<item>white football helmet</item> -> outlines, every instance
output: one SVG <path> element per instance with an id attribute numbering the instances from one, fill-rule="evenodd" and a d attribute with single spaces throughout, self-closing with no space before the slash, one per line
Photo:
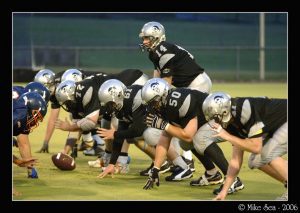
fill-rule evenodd
<path id="1" fill-rule="evenodd" d="M 106 112 L 109 114 L 121 110 L 123 106 L 123 102 L 125 93 L 126 87 L 122 82 L 116 79 L 112 79 L 105 81 L 100 87 L 98 91 L 98 96 L 101 106 L 106 108 Z"/>
<path id="2" fill-rule="evenodd" d="M 142 99 L 142 103 L 145 105 L 150 105 L 155 108 L 158 109 L 159 109 L 162 104 L 164 103 L 166 98 L 168 94 L 169 89 L 171 88 L 167 81 L 164 80 L 160 78 L 153 78 L 149 80 L 148 80 L 143 87 L 141 93 Z"/>
<path id="3" fill-rule="evenodd" d="M 207 121 L 214 119 L 216 122 L 222 124 L 223 127 L 226 127 L 232 116 L 231 113 L 231 96 L 223 92 L 216 92 L 211 94 L 207 97 L 203 103 L 202 108 L 204 114 Z"/>
<path id="4" fill-rule="evenodd" d="M 164 27 L 160 23 L 151 21 L 145 24 L 142 28 L 140 33 L 139 34 L 139 38 L 143 39 L 143 37 L 149 37 L 150 41 L 150 43 L 146 45 L 142 43 L 140 44 L 139 44 L 143 51 L 146 49 L 148 51 L 152 50 L 161 42 L 166 40 L 165 31 Z"/>
<path id="5" fill-rule="evenodd" d="M 61 82 L 57 87 L 55 93 L 56 98 L 59 103 L 66 111 L 70 111 L 71 105 L 71 104 L 75 103 L 75 93 L 76 85 L 74 81 L 70 80 L 68 80 Z"/>
<path id="6" fill-rule="evenodd" d="M 76 69 L 69 69 L 67 70 L 63 73 L 63 74 L 61 78 L 61 82 L 68 80 L 71 80 L 76 82 L 81 81 L 83 80 L 83 76 L 82 72 Z"/>
<path id="7" fill-rule="evenodd" d="M 41 83 L 48 88 L 50 92 L 53 92 L 55 88 L 55 74 L 52 70 L 48 69 L 42 69 L 36 74 L 34 78 L 34 82 L 38 82 Z"/>

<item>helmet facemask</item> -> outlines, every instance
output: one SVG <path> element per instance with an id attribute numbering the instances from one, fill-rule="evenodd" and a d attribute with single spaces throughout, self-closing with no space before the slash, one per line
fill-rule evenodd
<path id="1" fill-rule="evenodd" d="M 43 116 L 40 111 L 40 109 L 36 110 L 31 110 L 31 115 L 27 115 L 27 119 L 26 128 L 27 128 L 26 132 L 30 132 L 29 133 L 33 131 L 33 129 L 34 129 L 39 126 L 39 122 L 42 122 L 43 120 Z"/>

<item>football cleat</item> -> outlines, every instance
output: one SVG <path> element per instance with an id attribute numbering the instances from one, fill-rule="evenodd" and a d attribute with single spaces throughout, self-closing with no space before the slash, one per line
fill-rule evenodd
<path id="1" fill-rule="evenodd" d="M 172 174 L 172 175 L 165 177 L 165 180 L 168 181 L 179 181 L 190 178 L 194 175 L 193 174 L 190 168 L 186 169 L 180 168 L 182 167 L 177 167 L 177 168 Z"/>
<path id="2" fill-rule="evenodd" d="M 140 172 L 140 176 L 149 176 L 150 171 L 153 167 L 154 166 L 154 162 L 152 162 L 150 166 L 144 170 Z"/>
<path id="3" fill-rule="evenodd" d="M 160 168 L 159 173 L 160 174 L 166 173 L 166 172 L 170 170 L 170 165 L 168 161 L 166 160 L 162 165 Z"/>
<path id="4" fill-rule="evenodd" d="M 191 160 L 184 158 L 186 157 L 181 156 L 186 163 L 188 165 L 192 172 L 195 172 L 195 167 L 193 158 L 192 160 Z"/>
<path id="5" fill-rule="evenodd" d="M 207 173 L 205 170 L 205 174 L 201 176 L 201 177 L 196 180 L 192 180 L 190 183 L 190 186 L 202 186 L 213 185 L 221 183 L 224 181 L 224 178 L 223 178 L 221 173 L 218 170 L 217 173 L 215 175 L 211 175 L 211 176 L 207 174 Z"/>
<path id="6" fill-rule="evenodd" d="M 159 171 L 159 174 L 162 174 L 168 172 L 170 169 L 171 168 L 169 162 L 166 160 L 162 165 Z M 140 172 L 140 176 L 149 176 L 150 172 L 154 165 L 154 162 L 152 162 L 150 166 L 151 167 L 149 167 L 146 169 Z"/>
<path id="7" fill-rule="evenodd" d="M 233 183 L 229 189 L 228 190 L 228 194 L 233 194 L 233 193 L 243 189 L 244 188 L 244 184 L 241 181 L 239 177 L 236 177 L 235 181 Z M 218 195 L 221 191 L 223 186 L 223 182 L 220 187 L 214 190 L 213 189 L 213 194 Z"/>
<path id="8" fill-rule="evenodd" d="M 93 161 L 88 161 L 88 165 L 91 167 L 96 168 L 101 168 L 101 160 L 99 157 L 97 160 Z"/>

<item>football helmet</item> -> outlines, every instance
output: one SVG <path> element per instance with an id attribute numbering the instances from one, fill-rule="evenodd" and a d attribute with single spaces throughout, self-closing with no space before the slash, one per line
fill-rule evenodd
<path id="1" fill-rule="evenodd" d="M 101 86 L 98 91 L 98 97 L 102 108 L 103 106 L 106 113 L 110 115 L 121 110 L 123 106 L 123 102 L 125 94 L 126 86 L 120 81 L 116 79 L 112 79 L 105 81 Z"/>
<path id="2" fill-rule="evenodd" d="M 55 87 L 55 83 L 54 78 L 55 80 L 55 74 L 52 70 L 48 69 L 42 69 L 36 74 L 34 78 L 34 82 L 38 82 L 41 83 L 48 88 L 48 90 L 52 93 L 54 91 Z"/>
<path id="3" fill-rule="evenodd" d="M 47 112 L 47 107 L 46 103 L 44 99 L 39 93 L 35 92 L 26 92 L 19 97 L 19 100 L 23 100 L 25 105 L 27 106 L 27 115 L 26 130 L 30 132 L 39 125 L 39 122 L 42 122 Z"/>
<path id="4" fill-rule="evenodd" d="M 44 99 L 46 103 L 46 105 L 49 101 L 50 97 L 50 93 L 48 89 L 43 84 L 39 82 L 32 82 L 28 83 L 25 87 L 26 91 L 31 92 L 36 92 L 40 94 Z"/>
<path id="5" fill-rule="evenodd" d="M 204 114 L 207 121 L 214 119 L 216 123 L 220 123 L 223 127 L 226 127 L 231 118 L 231 96 L 223 92 L 215 92 L 206 97 L 206 98 L 203 103 L 202 108 Z"/>
<path id="6" fill-rule="evenodd" d="M 149 44 L 145 44 L 143 43 L 139 44 L 142 50 L 144 51 L 145 49 L 148 51 L 152 50 L 161 42 L 166 40 L 165 31 L 164 27 L 160 23 L 152 21 L 145 24 L 142 28 L 140 33 L 139 34 L 139 38 L 143 39 L 145 37 L 149 37 L 150 41 Z"/>
<path id="7" fill-rule="evenodd" d="M 154 108 L 158 110 L 159 110 L 160 107 L 165 100 L 171 87 L 170 86 L 167 81 L 164 80 L 160 78 L 153 78 L 149 80 L 148 80 L 143 87 L 141 93 L 142 98 L 142 102 L 144 105 L 148 105 L 150 108 Z"/>
<path id="8" fill-rule="evenodd" d="M 66 70 L 63 74 L 61 78 L 61 82 L 68 80 L 71 80 L 76 82 L 81 81 L 83 80 L 83 76 L 82 72 L 77 69 L 69 69 L 67 70 Z"/>
<path id="9" fill-rule="evenodd" d="M 70 80 L 68 80 L 61 82 L 57 87 L 55 93 L 56 98 L 59 103 L 66 111 L 70 112 L 70 111 L 72 107 L 74 103 L 75 105 L 75 93 L 76 85 L 74 81 Z"/>

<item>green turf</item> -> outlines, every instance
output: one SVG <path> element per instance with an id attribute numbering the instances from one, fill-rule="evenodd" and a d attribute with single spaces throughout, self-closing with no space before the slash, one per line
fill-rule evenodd
<path id="1" fill-rule="evenodd" d="M 13 197 L 14 200 L 211 200 L 214 196 L 211 191 L 218 186 L 195 187 L 195 188 L 189 186 L 190 179 L 179 182 L 165 182 L 163 178 L 171 173 L 164 174 L 160 176 L 161 186 L 145 192 L 142 188 L 146 181 L 146 177 L 139 176 L 139 172 L 150 165 L 150 159 L 132 145 L 129 151 L 131 158 L 130 169 L 130 173 L 125 175 L 115 175 L 114 178 L 108 177 L 101 179 L 95 177 L 101 172 L 96 168 L 88 168 L 87 160 L 95 160 L 95 157 L 88 157 L 79 152 L 79 156 L 76 160 L 77 168 L 73 171 L 59 171 L 53 164 L 51 160 L 52 154 L 56 153 L 63 149 L 67 133 L 56 129 L 50 143 L 50 154 L 39 153 L 35 153 L 41 146 L 49 114 L 47 114 L 44 122 L 30 134 L 30 139 L 32 148 L 33 156 L 39 159 L 37 167 L 39 179 L 28 179 L 26 169 L 13 165 L 13 183 L 17 190 L 23 193 L 18 197 Z M 245 152 L 244 161 L 240 175 L 239 175 L 245 185 L 245 189 L 237 193 L 227 196 L 228 200 L 273 200 L 284 192 L 284 186 L 258 170 L 250 170 L 247 165 L 247 161 L 249 154 Z M 217 83 L 213 85 L 213 91 L 227 91 L 233 96 L 265 96 L 283 98 L 287 98 L 287 85 L 283 83 L 255 84 L 219 84 Z M 227 142 L 219 144 L 224 152 L 227 159 L 230 159 L 231 151 L 231 145 Z M 193 178 L 197 178 L 204 173 L 204 167 L 196 160 L 196 171 Z M 18 148 L 13 147 L 13 153 L 19 156 Z M 62 111 L 60 118 L 69 117 L 66 113 Z"/>

